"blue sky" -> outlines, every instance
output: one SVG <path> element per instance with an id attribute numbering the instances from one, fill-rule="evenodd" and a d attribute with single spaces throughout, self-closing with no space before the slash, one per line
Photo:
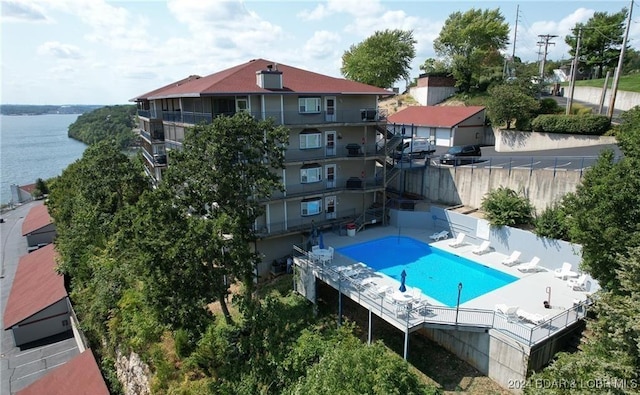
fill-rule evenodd
<path id="1" fill-rule="evenodd" d="M 125 104 L 133 97 L 192 74 L 205 75 L 257 58 L 263 58 L 340 78 L 341 55 L 352 45 L 361 42 L 377 30 L 392 29 L 414 30 L 417 52 L 411 75 L 415 78 L 420 72 L 418 66 L 430 57 L 436 57 L 432 46 L 448 16 L 455 11 L 463 12 L 472 8 L 499 9 L 511 28 L 508 54 L 512 53 L 517 4 L 519 8 L 515 54 L 526 61 L 537 61 L 539 35 L 558 34 L 549 48 L 548 59 L 559 60 L 570 58 L 564 38 L 577 22 L 586 22 L 596 10 L 614 13 L 629 5 L 630 1 L 430 1 L 329 0 L 325 1 L 202 0 L 132 1 L 76 0 L 1 0 L 1 104 Z M 636 0 L 628 44 L 640 49 L 640 11 Z"/>

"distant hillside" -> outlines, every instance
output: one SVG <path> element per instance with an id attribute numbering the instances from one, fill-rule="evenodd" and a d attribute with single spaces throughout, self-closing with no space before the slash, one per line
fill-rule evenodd
<path id="1" fill-rule="evenodd" d="M 69 126 L 68 136 L 89 145 L 104 140 L 111 140 L 119 147 L 123 149 L 130 146 L 137 139 L 133 129 L 135 125 L 136 105 L 117 105 L 115 106 L 105 106 L 79 116 L 77 120 Z"/>
<path id="2" fill-rule="evenodd" d="M 104 106 L 100 105 L 22 105 L 7 104 L 3 105 L 0 105 L 0 114 L 5 115 L 33 115 L 56 114 L 82 114 Z"/>

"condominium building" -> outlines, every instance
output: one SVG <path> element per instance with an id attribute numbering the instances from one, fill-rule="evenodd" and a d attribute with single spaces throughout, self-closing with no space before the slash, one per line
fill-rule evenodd
<path id="1" fill-rule="evenodd" d="M 289 143 L 285 158 L 285 168 L 280 170 L 285 192 L 275 191 L 265 204 L 265 214 L 257 220 L 254 226 L 259 239 L 254 247 L 265 257 L 259 273 L 265 274 L 273 260 L 290 253 L 292 244 L 307 243 L 306 236 L 312 228 L 344 232 L 345 227 L 356 228 L 385 221 L 384 207 L 387 178 L 386 153 L 403 139 L 387 135 L 386 117 L 378 111 L 378 99 L 394 93 L 380 88 L 344 79 L 331 77 L 262 59 L 256 59 L 204 77 L 194 75 L 132 99 L 138 106 L 139 126 L 146 168 L 153 179 L 160 183 L 165 168 L 171 165 L 171 150 L 180 149 L 188 127 L 201 122 L 211 122 L 213 118 L 246 111 L 258 119 L 270 118 L 289 129 Z"/>

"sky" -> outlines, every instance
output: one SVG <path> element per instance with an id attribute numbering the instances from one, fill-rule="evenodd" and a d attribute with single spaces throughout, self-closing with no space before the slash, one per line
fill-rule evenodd
<path id="1" fill-rule="evenodd" d="M 450 14 L 473 9 L 499 9 L 510 28 L 509 45 L 503 52 L 508 55 L 514 53 L 524 61 L 538 61 L 540 35 L 556 35 L 548 49 L 547 60 L 566 60 L 570 58 L 564 39 L 577 22 L 585 22 L 596 12 L 615 13 L 630 5 L 630 1 L 603 0 L 599 1 L 515 1 L 395 0 L 300 0 L 296 1 L 230 0 L 161 0 L 115 1 L 93 0 L 0 0 L 1 68 L 0 104 L 128 104 L 130 99 L 167 84 L 195 74 L 203 76 L 258 58 L 262 58 L 339 78 L 342 54 L 377 31 L 388 29 L 412 30 L 416 43 L 416 56 L 412 64 L 411 78 L 420 75 L 419 66 L 428 58 L 437 58 L 432 45 Z M 635 2 L 628 45 L 640 49 L 640 6 Z"/>

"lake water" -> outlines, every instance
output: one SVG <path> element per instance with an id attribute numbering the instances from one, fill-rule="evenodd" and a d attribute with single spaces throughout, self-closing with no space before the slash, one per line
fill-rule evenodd
<path id="1" fill-rule="evenodd" d="M 86 147 L 85 144 L 72 139 L 67 136 L 68 126 L 78 118 L 78 114 L 52 114 L 48 115 L 26 116 L 0 116 L 0 164 L 1 170 L 0 203 L 8 203 L 11 199 L 10 184 L 22 185 L 34 183 L 39 178 L 46 179 L 60 175 L 67 166 L 81 157 Z"/>

